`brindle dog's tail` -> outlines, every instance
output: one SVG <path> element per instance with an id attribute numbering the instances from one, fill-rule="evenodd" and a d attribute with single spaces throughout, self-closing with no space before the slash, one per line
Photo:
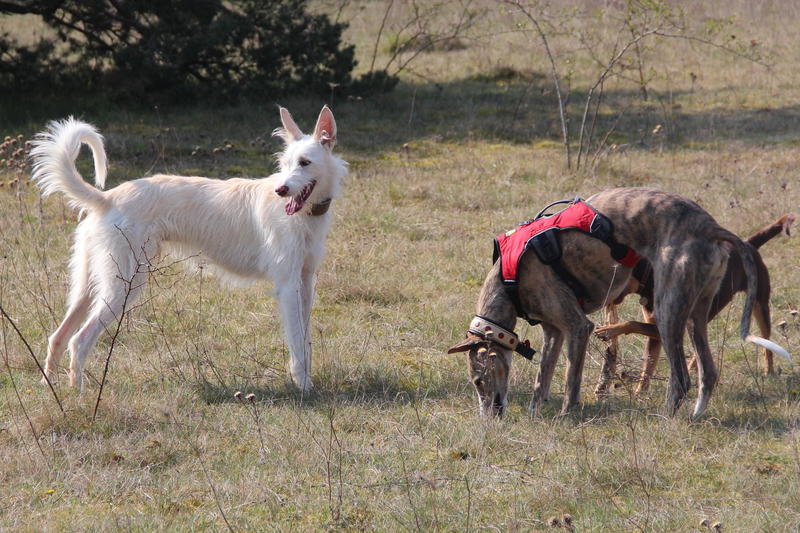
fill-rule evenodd
<path id="1" fill-rule="evenodd" d="M 749 330 L 752 312 L 756 297 L 758 277 L 752 245 L 746 243 L 733 233 L 720 227 L 715 237 L 715 239 L 731 243 L 739 254 L 742 262 L 747 282 L 746 300 L 740 325 L 740 335 L 743 340 L 755 344 L 780 355 L 788 360 L 792 360 L 791 355 L 781 346 L 771 341 L 755 335 L 750 334 Z"/>

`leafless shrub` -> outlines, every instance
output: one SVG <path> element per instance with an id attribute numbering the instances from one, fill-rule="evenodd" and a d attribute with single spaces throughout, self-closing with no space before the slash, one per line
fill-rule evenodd
<path id="1" fill-rule="evenodd" d="M 691 41 L 761 65 L 766 68 L 770 67 L 757 41 L 751 39 L 749 46 L 729 32 L 734 20 L 706 20 L 699 24 L 688 16 L 685 10 L 660 0 L 652 1 L 635 0 L 593 11 L 572 8 L 554 9 L 549 3 L 538 0 L 502 0 L 522 20 L 516 24 L 520 31 L 531 34 L 543 47 L 550 66 L 550 72 L 556 95 L 566 167 L 578 169 L 585 165 L 588 151 L 594 147 L 593 162 L 604 147 L 617 122 L 602 136 L 599 143 L 593 142 L 606 82 L 612 79 L 630 82 L 639 90 L 643 99 L 648 100 L 648 86 L 658 71 L 648 63 L 648 46 L 674 39 Z M 581 62 L 588 62 L 592 81 L 586 92 L 577 129 L 577 153 L 572 154 L 572 131 L 568 109 L 570 98 L 573 91 L 572 80 Z M 567 50 L 554 49 L 555 40 L 566 41 Z"/>

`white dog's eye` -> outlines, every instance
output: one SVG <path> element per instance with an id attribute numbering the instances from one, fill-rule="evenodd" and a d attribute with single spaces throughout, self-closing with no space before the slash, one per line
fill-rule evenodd
<path id="1" fill-rule="evenodd" d="M 304 158 L 300 158 L 298 162 L 301 167 L 305 167 L 309 165 L 311 163 L 310 160 Z"/>

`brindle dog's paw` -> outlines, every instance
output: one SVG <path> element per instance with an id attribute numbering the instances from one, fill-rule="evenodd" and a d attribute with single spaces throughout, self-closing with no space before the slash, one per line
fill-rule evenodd
<path id="1" fill-rule="evenodd" d="M 595 336 L 604 341 L 610 341 L 620 335 L 616 327 L 610 326 L 603 326 L 598 328 L 594 332 Z"/>

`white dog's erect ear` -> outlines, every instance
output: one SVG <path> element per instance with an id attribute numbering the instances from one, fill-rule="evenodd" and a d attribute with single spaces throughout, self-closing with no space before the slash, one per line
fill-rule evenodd
<path id="1" fill-rule="evenodd" d="M 281 120 L 283 127 L 286 132 L 286 142 L 292 142 L 298 140 L 304 135 L 296 124 L 288 110 L 281 106 L 279 109 Z"/>
<path id="2" fill-rule="evenodd" d="M 326 104 L 321 111 L 316 124 L 313 136 L 318 142 L 332 150 L 336 143 L 337 132 L 335 120 L 333 114 Z"/>

